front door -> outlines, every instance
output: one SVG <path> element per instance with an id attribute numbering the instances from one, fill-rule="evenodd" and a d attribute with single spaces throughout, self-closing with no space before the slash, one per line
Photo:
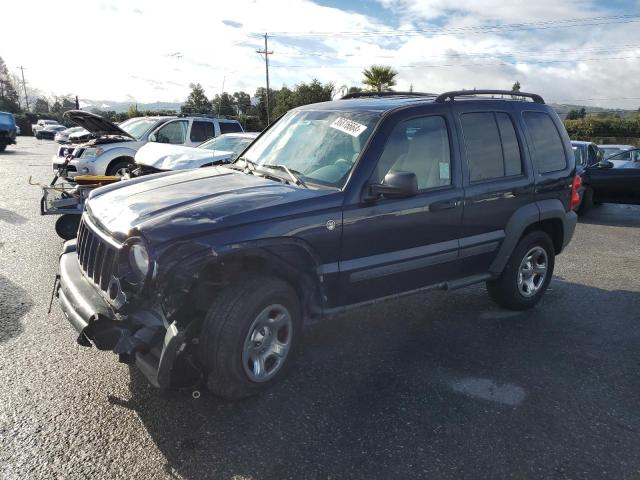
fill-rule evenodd
<path id="1" fill-rule="evenodd" d="M 397 115 L 378 134 L 388 136 L 379 156 L 368 159 L 376 163 L 368 184 L 381 183 L 388 171 L 408 171 L 417 174 L 419 193 L 413 197 L 397 199 L 382 197 L 370 200 L 355 197 L 351 204 L 345 204 L 343 214 L 343 235 L 340 259 L 340 279 L 343 304 L 351 304 L 416 289 L 456 277 L 459 231 L 462 213 L 462 192 L 457 151 L 452 143 L 450 114 L 447 106 L 429 115 L 420 115 L 416 112 Z"/>
<path id="2" fill-rule="evenodd" d="M 640 204 L 640 162 L 626 162 L 611 168 L 606 168 L 595 166 L 587 169 L 589 182 L 593 190 L 595 202 L 602 202 Z"/>

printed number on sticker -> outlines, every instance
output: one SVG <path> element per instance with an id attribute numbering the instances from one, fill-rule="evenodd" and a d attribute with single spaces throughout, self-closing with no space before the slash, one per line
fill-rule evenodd
<path id="1" fill-rule="evenodd" d="M 362 132 L 366 130 L 367 126 L 361 124 L 357 122 L 347 119 L 343 117 L 339 117 L 329 126 L 335 129 L 339 130 L 352 136 L 355 137 L 359 136 Z"/>

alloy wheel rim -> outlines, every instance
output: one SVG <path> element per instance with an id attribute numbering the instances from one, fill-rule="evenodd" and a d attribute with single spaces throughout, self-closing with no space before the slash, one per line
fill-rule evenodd
<path id="1" fill-rule="evenodd" d="M 528 298 L 533 297 L 542 287 L 546 279 L 548 270 L 548 256 L 544 248 L 537 246 L 529 250 L 522 260 L 519 268 L 517 281 L 520 294 Z"/>
<path id="2" fill-rule="evenodd" d="M 290 312 L 282 304 L 273 304 L 263 309 L 256 317 L 249 328 L 244 344 L 242 359 L 244 370 L 249 379 L 254 382 L 264 382 L 272 379 L 283 366 L 291 347 L 293 322 Z"/>

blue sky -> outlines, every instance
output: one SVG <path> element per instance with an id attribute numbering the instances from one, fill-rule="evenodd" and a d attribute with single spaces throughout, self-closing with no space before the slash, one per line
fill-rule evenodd
<path id="1" fill-rule="evenodd" d="M 8 2 L 2 9 L 8 18 L 28 18 L 31 32 L 50 32 L 56 42 L 43 43 L 36 33 L 28 43 L 22 40 L 4 45 L 1 54 L 13 73 L 24 64 L 29 86 L 47 95 L 77 93 L 81 98 L 150 101 L 181 101 L 187 96 L 190 82 L 200 82 L 211 96 L 222 91 L 244 90 L 251 93 L 264 84 L 264 63 L 255 50 L 264 44 L 258 34 L 271 31 L 271 86 L 291 85 L 314 78 L 340 86 L 361 85 L 362 69 L 375 63 L 393 66 L 399 72 L 397 89 L 436 91 L 464 88 L 508 88 L 518 79 L 524 89 L 538 92 L 551 101 L 632 108 L 640 107 L 640 40 L 636 40 L 640 17 L 610 18 L 614 16 L 640 14 L 639 2 L 610 1 L 604 2 L 542 0 L 505 2 L 501 0 L 368 0 L 360 1 L 324 0 L 236 0 L 230 2 L 195 0 L 167 3 L 150 0 L 61 0 L 54 2 L 39 0 L 32 2 Z M 23 39 L 23 26 L 19 21 L 2 26 L 7 38 Z M 77 35 L 53 34 L 51 25 L 68 25 L 71 11 Z M 535 23 L 546 28 L 489 28 L 490 26 Z M 585 21 L 597 17 L 606 17 L 599 21 Z"/>

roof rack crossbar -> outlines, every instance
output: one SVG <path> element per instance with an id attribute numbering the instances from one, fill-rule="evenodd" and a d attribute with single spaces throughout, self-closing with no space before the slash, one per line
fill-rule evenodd
<path id="1" fill-rule="evenodd" d="M 537 94 L 516 91 L 502 90 L 462 90 L 460 91 L 451 91 L 440 94 L 436 97 L 435 102 L 442 103 L 448 100 L 454 101 L 455 97 L 462 96 L 468 96 L 481 94 L 496 95 L 503 95 L 523 97 L 532 99 L 536 103 L 544 104 L 545 102 L 541 96 Z"/>
<path id="2" fill-rule="evenodd" d="M 342 97 L 341 96 L 341 100 L 366 97 L 377 97 L 400 96 L 414 96 L 418 97 L 427 96 L 434 97 L 438 94 L 419 92 L 390 91 L 382 91 L 380 92 L 374 91 L 372 92 L 358 92 L 350 93 Z"/>

